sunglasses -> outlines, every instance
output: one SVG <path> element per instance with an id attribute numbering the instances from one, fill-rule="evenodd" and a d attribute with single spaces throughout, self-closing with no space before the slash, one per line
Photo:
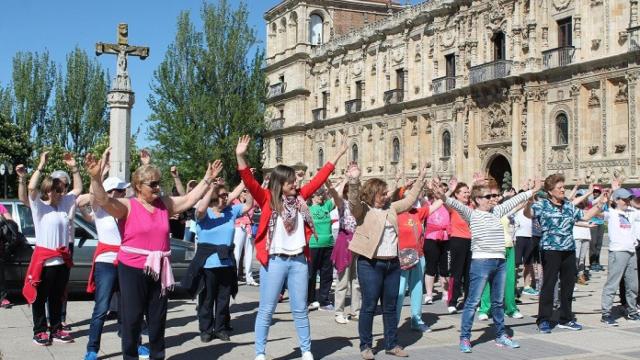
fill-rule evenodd
<path id="1" fill-rule="evenodd" d="M 149 182 L 143 182 L 144 185 L 146 185 L 151 188 L 156 188 L 160 187 L 160 181 L 153 181 Z"/>
<path id="2" fill-rule="evenodd" d="M 126 189 L 113 189 L 111 190 L 107 193 L 111 193 L 115 192 L 120 193 L 125 193 L 126 191 Z"/>
<path id="3" fill-rule="evenodd" d="M 53 191 L 59 194 L 64 194 L 66 191 L 66 187 L 56 187 L 58 188 L 54 188 Z"/>
<path id="4" fill-rule="evenodd" d="M 220 193 L 219 192 L 218 197 L 227 197 L 230 195 L 227 193 Z"/>
<path id="5" fill-rule="evenodd" d="M 488 194 L 486 195 L 480 196 L 480 198 L 483 198 L 489 200 L 491 199 L 500 197 L 500 195 L 498 194 Z"/>

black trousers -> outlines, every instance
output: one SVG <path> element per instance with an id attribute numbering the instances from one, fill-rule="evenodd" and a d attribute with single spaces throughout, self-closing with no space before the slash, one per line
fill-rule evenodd
<path id="1" fill-rule="evenodd" d="M 5 264 L 4 259 L 1 258 L 2 254 L 0 254 L 0 302 L 6 298 L 7 294 L 5 282 Z"/>
<path id="2" fill-rule="evenodd" d="M 590 254 L 589 259 L 590 266 L 595 264 L 600 265 L 600 255 L 603 242 L 604 232 L 605 228 L 604 224 L 600 224 L 595 227 L 591 228 Z"/>
<path id="3" fill-rule="evenodd" d="M 541 250 L 541 262 L 543 269 L 543 280 L 542 287 L 539 299 L 539 307 L 537 321 L 538 325 L 541 321 L 550 321 L 553 313 L 553 308 L 555 285 L 558 279 L 560 280 L 560 306 L 559 323 L 565 323 L 573 320 L 572 305 L 573 291 L 576 279 L 576 262 L 575 251 L 565 251 Z"/>
<path id="4" fill-rule="evenodd" d="M 331 261 L 331 254 L 333 250 L 333 247 L 323 247 L 321 248 L 310 248 L 311 260 L 309 264 L 308 303 L 316 302 L 316 277 L 319 271 L 320 275 L 319 302 L 321 306 L 326 306 L 331 304 L 330 296 L 331 284 L 333 280 L 333 267 Z"/>
<path id="5" fill-rule="evenodd" d="M 148 333 L 150 348 L 150 359 L 165 359 L 165 336 L 168 296 L 161 296 L 161 285 L 160 280 L 155 281 L 149 276 L 144 274 L 143 270 L 118 263 L 118 276 L 121 295 L 119 312 L 121 323 L 121 335 L 123 359 L 128 360 L 138 360 L 138 347 L 144 315 L 147 314 L 148 324 Z"/>
<path id="6" fill-rule="evenodd" d="M 49 307 L 49 321 L 52 333 L 61 328 L 61 318 L 63 302 L 65 291 L 69 278 L 69 268 L 64 264 L 60 265 L 52 266 L 44 266 L 41 274 L 41 281 L 37 287 L 37 296 L 35 301 L 32 305 L 33 325 L 34 334 L 48 331 L 46 311 L 46 304 L 48 301 Z"/>
<path id="7" fill-rule="evenodd" d="M 229 312 L 230 299 L 234 267 L 223 267 L 217 268 L 204 269 L 205 287 L 199 296 L 198 318 L 199 324 L 199 331 L 202 333 L 209 333 L 218 332 L 224 330 Z"/>
<path id="8" fill-rule="evenodd" d="M 450 259 L 450 273 L 449 286 L 450 300 L 448 306 L 456 306 L 458 298 L 464 293 L 464 298 L 465 302 L 469 291 L 469 272 L 471 260 L 471 249 L 470 251 L 471 240 L 469 239 L 457 237 L 451 237 L 448 242 L 449 243 Z"/>

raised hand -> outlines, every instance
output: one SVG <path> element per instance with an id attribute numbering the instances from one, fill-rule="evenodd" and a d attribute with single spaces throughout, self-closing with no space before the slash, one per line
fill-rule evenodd
<path id="1" fill-rule="evenodd" d="M 535 183 L 533 179 L 529 178 L 527 181 L 527 190 L 532 190 L 535 185 Z"/>
<path id="2" fill-rule="evenodd" d="M 41 154 L 40 158 L 40 161 L 38 166 L 37 169 L 41 171 L 43 169 L 47 162 L 49 157 L 49 151 L 45 151 Z"/>
<path id="3" fill-rule="evenodd" d="M 419 174 L 419 179 L 422 180 L 424 179 L 430 166 L 430 164 L 429 162 L 425 162 L 422 167 Z"/>
<path id="4" fill-rule="evenodd" d="M 406 189 L 410 189 L 416 181 L 416 179 L 411 179 L 406 181 L 404 186 Z"/>
<path id="5" fill-rule="evenodd" d="M 179 173 L 177 167 L 175 165 L 170 167 L 170 173 L 173 178 L 175 178 L 179 177 Z"/>
<path id="6" fill-rule="evenodd" d="M 20 179 L 24 178 L 27 174 L 26 167 L 22 164 L 20 164 L 16 166 L 15 170 L 17 175 Z"/>
<path id="7" fill-rule="evenodd" d="M 140 152 L 140 159 L 142 164 L 145 165 L 149 165 L 151 162 L 151 156 L 148 150 L 143 148 Z"/>
<path id="8" fill-rule="evenodd" d="M 476 185 L 480 185 L 482 186 L 487 185 L 487 182 L 484 175 L 483 175 L 479 172 L 475 172 L 473 175 L 473 183 Z"/>
<path id="9" fill-rule="evenodd" d="M 209 164 L 206 174 L 206 178 L 210 180 L 210 181 L 214 181 L 214 180 L 222 170 L 223 169 L 223 165 L 221 160 L 217 159 L 212 163 Z"/>
<path id="10" fill-rule="evenodd" d="M 112 149 L 112 147 L 107 147 L 103 153 L 100 161 L 101 163 L 102 171 L 102 175 L 104 176 L 109 172 L 110 168 L 110 157 Z"/>
<path id="11" fill-rule="evenodd" d="M 238 143 L 236 147 L 236 155 L 239 156 L 244 156 L 248 150 L 248 146 L 250 142 L 251 138 L 247 135 L 242 135 L 239 139 Z"/>
<path id="12" fill-rule="evenodd" d="M 614 178 L 611 183 L 611 187 L 612 191 L 614 191 L 622 187 L 621 186 L 622 181 L 618 178 Z"/>
<path id="13" fill-rule="evenodd" d="M 351 162 L 348 167 L 346 173 L 347 177 L 351 179 L 359 179 L 361 174 L 361 171 L 356 162 Z"/>
<path id="14" fill-rule="evenodd" d="M 68 152 L 65 152 L 63 156 L 63 162 L 70 168 L 76 168 L 77 166 L 76 160 L 75 159 L 72 153 Z"/>
<path id="15" fill-rule="evenodd" d="M 536 178 L 534 182 L 534 184 L 532 190 L 534 193 L 542 189 L 544 181 L 540 178 Z"/>
<path id="16" fill-rule="evenodd" d="M 84 165 L 87 172 L 92 178 L 100 180 L 101 174 L 102 173 L 101 162 L 91 153 L 89 153 L 85 156 Z"/>
<path id="17" fill-rule="evenodd" d="M 458 183 L 458 181 L 456 177 L 454 176 L 452 176 L 449 182 L 448 186 L 451 191 L 452 191 L 457 187 Z"/>

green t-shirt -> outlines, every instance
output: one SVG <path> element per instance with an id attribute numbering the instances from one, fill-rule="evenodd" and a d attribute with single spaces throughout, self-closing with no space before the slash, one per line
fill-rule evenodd
<path id="1" fill-rule="evenodd" d="M 329 200 L 320 205 L 311 205 L 309 208 L 310 213 L 314 223 L 316 232 L 318 235 L 318 240 L 314 234 L 310 237 L 309 247 L 312 248 L 333 247 L 334 241 L 332 234 L 332 229 L 331 227 L 332 223 L 330 213 L 335 207 L 332 200 Z"/>

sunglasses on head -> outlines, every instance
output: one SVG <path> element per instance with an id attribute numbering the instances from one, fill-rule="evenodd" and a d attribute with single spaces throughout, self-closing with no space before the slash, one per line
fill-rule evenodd
<path id="1" fill-rule="evenodd" d="M 144 182 L 143 184 L 146 185 L 151 188 L 158 188 L 160 185 L 160 181 L 152 181 L 148 182 Z"/>
<path id="2" fill-rule="evenodd" d="M 486 194 L 488 195 L 479 196 L 482 198 L 489 200 L 495 198 L 497 198 L 501 195 L 497 194 Z"/>

